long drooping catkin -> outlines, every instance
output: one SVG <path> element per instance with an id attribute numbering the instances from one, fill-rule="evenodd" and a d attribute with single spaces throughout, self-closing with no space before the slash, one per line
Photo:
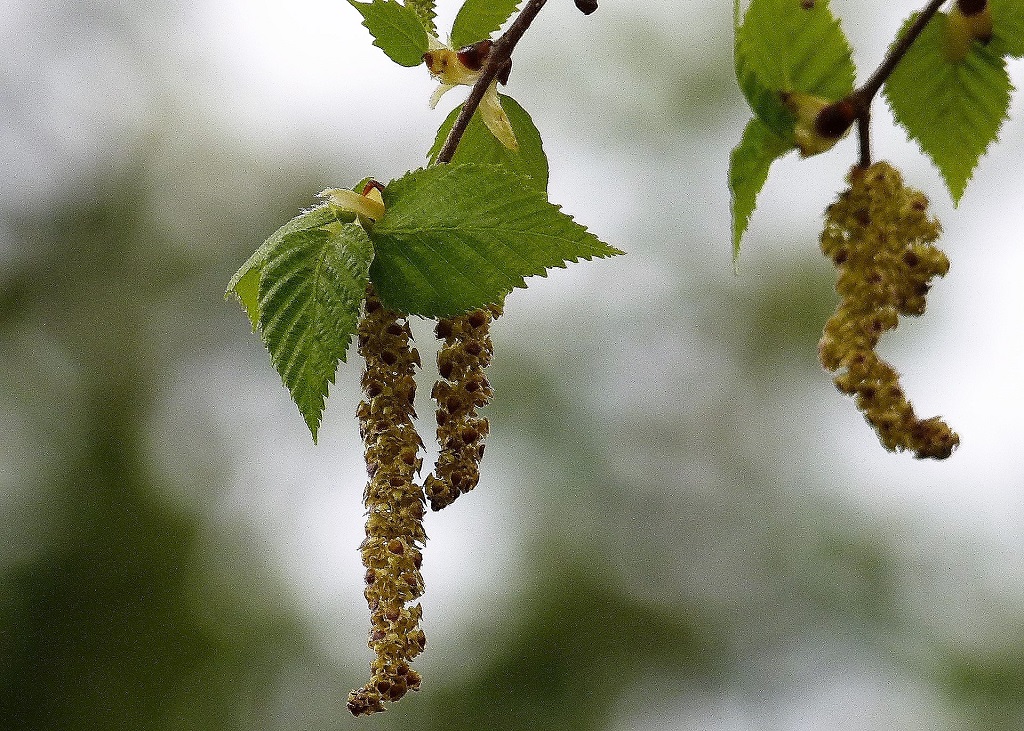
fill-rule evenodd
<path id="1" fill-rule="evenodd" d="M 355 716 L 383 711 L 385 702 L 398 701 L 409 689 L 418 690 L 421 677 L 409 664 L 425 647 L 425 635 L 419 627 L 421 605 L 408 605 L 423 593 L 421 548 L 426 539 L 422 523 L 426 507 L 423 492 L 413 479 L 423 465 L 419 453 L 422 443 L 414 427 L 415 370 L 420 364 L 418 352 L 410 347 L 411 333 L 407 321 L 382 306 L 371 285 L 367 291 L 364 315 L 358 327 L 359 351 L 367 363 L 361 383 L 366 398 L 357 409 L 369 478 L 363 497 L 367 512 L 366 537 L 361 547 L 371 624 L 368 646 L 375 652 L 369 683 L 349 695 L 348 708 Z"/>
<path id="2" fill-rule="evenodd" d="M 851 186 L 828 208 L 820 248 L 837 265 L 837 291 L 842 299 L 826 326 L 818 349 L 823 368 L 839 374 L 834 379 L 838 390 L 856 397 L 857 406 L 876 430 L 883 445 L 891 451 L 910 450 L 919 458 L 947 459 L 959 443 L 959 437 L 938 417 L 919 420 L 900 385 L 898 372 L 874 352 L 882 333 L 897 327 L 899 315 L 922 315 L 931 278 L 946 274 L 950 265 L 944 253 L 932 244 L 940 234 L 939 222 L 927 215 L 927 198 L 918 191 L 905 187 L 898 171 L 886 162 L 878 162 L 868 168 L 854 168 L 849 177 Z"/>
<path id="3" fill-rule="evenodd" d="M 487 309 L 478 310 L 453 318 L 439 320 L 435 330 L 436 336 L 444 341 L 437 356 L 440 379 L 435 383 L 431 395 L 436 402 L 437 436 L 440 452 L 434 472 L 426 478 L 424 488 L 433 510 L 439 510 L 450 504 L 460 495 L 473 489 L 479 481 L 479 464 L 484 452 L 484 440 L 489 430 L 488 419 L 478 416 L 477 410 L 489 403 L 493 393 L 484 371 L 491 361 L 494 349 L 489 335 L 489 324 L 503 313 L 500 305 L 493 305 Z"/>

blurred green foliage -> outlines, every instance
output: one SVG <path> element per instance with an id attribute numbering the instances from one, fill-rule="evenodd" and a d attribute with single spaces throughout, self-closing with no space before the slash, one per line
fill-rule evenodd
<path id="1" fill-rule="evenodd" d="M 233 466 L 246 460 L 210 412 L 238 409 L 230 382 L 205 388 L 229 404 L 186 402 L 166 424 L 173 379 L 213 378 L 214 363 L 227 362 L 274 414 L 295 415 L 282 398 L 243 314 L 221 299 L 222 283 L 259 240 L 324 186 L 315 156 L 253 162 L 256 153 L 216 139 L 186 140 L 158 130 L 123 143 L 116 160 L 81 169 L 61 200 L 32 205 L 0 201 L 0 727 L 5 731 L 265 729 L 581 729 L 659 728 L 778 729 L 819 722 L 819 728 L 1012 730 L 1024 719 L 1024 661 L 1019 620 L 992 624 L 997 641 L 981 649 L 963 641 L 920 596 L 933 576 L 958 576 L 966 559 L 926 528 L 866 514 L 841 496 L 845 487 L 827 453 L 805 451 L 812 439 L 792 417 L 808 418 L 828 386 L 814 364 L 817 330 L 835 301 L 810 231 L 806 257 L 772 259 L 768 274 L 730 282 L 727 239 L 709 242 L 705 221 L 643 215 L 652 228 L 621 244 L 636 260 L 663 255 L 678 266 L 664 292 L 600 291 L 578 311 L 556 305 L 546 283 L 541 307 L 518 306 L 536 293 L 522 292 L 496 327 L 495 398 L 484 480 L 467 502 L 488 490 L 508 502 L 497 522 L 522 537 L 525 560 L 500 598 L 479 597 L 449 638 L 428 632 L 424 687 L 378 719 L 351 720 L 343 707 L 346 691 L 363 680 L 369 652 L 336 658 L 280 570 L 264 560 L 266 545 L 210 508 L 228 493 Z M 666 50 L 639 93 L 669 89 L 678 127 L 664 108 L 638 127 L 644 104 L 623 107 L 622 137 L 689 133 L 704 147 L 707 132 L 684 129 L 685 120 L 727 117 L 728 33 L 703 63 L 682 53 L 669 28 L 648 28 L 654 48 Z M 120 14 L 94 11 L 88 32 L 119 37 L 146 27 L 151 11 L 140 5 L 128 26 Z M 186 449 L 172 469 L 157 437 L 169 429 Z M 431 649 L 460 644 L 463 655 L 444 666 Z M 303 434 L 295 418 L 271 426 L 275 435 Z M 614 72 L 619 58 L 593 59 L 595 75 Z M 153 81 L 153 87 L 185 108 L 189 101 Z M 142 73 L 160 64 L 137 48 Z M 338 602 L 360 602 L 358 585 Z M 701 268 L 711 246 L 723 256 Z M 364 633 L 338 622 L 332 633 Z M 982 586 L 962 590 L 984 598 Z"/>

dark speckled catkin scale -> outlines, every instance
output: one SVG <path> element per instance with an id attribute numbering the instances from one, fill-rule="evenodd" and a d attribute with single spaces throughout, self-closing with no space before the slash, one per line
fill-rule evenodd
<path id="1" fill-rule="evenodd" d="M 366 399 L 357 408 L 369 479 L 363 496 L 367 512 L 366 537 L 361 547 L 366 587 L 364 593 L 370 609 L 371 625 L 368 645 L 374 652 L 369 683 L 349 695 L 347 707 L 355 716 L 384 711 L 384 703 L 397 701 L 409 690 L 419 690 L 420 676 L 409 664 L 425 647 L 425 635 L 419 627 L 421 606 L 409 604 L 422 595 L 421 549 L 426 539 L 422 524 L 425 508 L 423 490 L 414 480 L 423 463 L 418 454 L 423 444 L 414 426 L 415 370 L 420 364 L 418 352 L 410 346 L 411 334 L 407 320 L 382 306 L 373 289 L 368 287 L 364 315 L 358 326 L 358 347 L 367 364 L 361 382 Z"/>
<path id="2" fill-rule="evenodd" d="M 437 435 L 440 453 L 433 473 L 426 478 L 424 489 L 432 510 L 440 510 L 453 502 L 460 495 L 473 489 L 479 481 L 479 463 L 484 453 L 484 440 L 489 430 L 488 419 L 478 416 L 477 410 L 489 403 L 493 393 L 484 372 L 493 355 L 493 347 L 489 334 L 489 326 L 502 312 L 501 305 L 493 305 L 486 309 L 477 310 L 454 318 L 439 320 L 435 330 L 437 337 L 444 341 L 439 350 L 437 359 L 440 378 L 435 384 L 431 394 L 436 403 Z"/>

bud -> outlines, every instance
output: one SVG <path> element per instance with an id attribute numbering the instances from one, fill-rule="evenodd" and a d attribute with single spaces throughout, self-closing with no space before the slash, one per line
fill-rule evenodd
<path id="1" fill-rule="evenodd" d="M 988 0 L 958 0 L 947 17 L 946 25 L 945 44 L 947 55 L 953 62 L 961 62 L 967 57 L 975 40 L 987 45 L 993 34 L 993 22 Z"/>
<path id="2" fill-rule="evenodd" d="M 853 104 L 847 100 L 831 103 L 820 97 L 802 92 L 792 91 L 781 93 L 781 100 L 794 115 L 796 119 L 793 135 L 802 157 L 807 157 L 827 151 L 846 135 L 856 117 L 856 111 Z"/>
<path id="3" fill-rule="evenodd" d="M 484 66 L 493 46 L 493 42 L 489 38 L 469 46 L 463 48 L 456 52 L 456 56 L 461 64 L 471 71 L 480 71 Z"/>

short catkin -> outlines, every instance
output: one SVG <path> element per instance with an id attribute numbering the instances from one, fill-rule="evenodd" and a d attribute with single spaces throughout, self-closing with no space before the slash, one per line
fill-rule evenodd
<path id="1" fill-rule="evenodd" d="M 453 318 L 439 319 L 434 333 L 443 341 L 437 357 L 440 379 L 435 383 L 431 394 L 436 403 L 437 435 L 440 452 L 434 471 L 425 479 L 424 488 L 432 510 L 439 510 L 451 504 L 460 495 L 473 489 L 480 479 L 479 464 L 484 452 L 484 440 L 489 431 L 489 420 L 478 415 L 477 410 L 488 404 L 494 393 L 484 373 L 492 358 L 493 347 L 489 332 L 490 323 L 502 314 L 501 305 L 493 305 Z"/>
<path id="2" fill-rule="evenodd" d="M 905 187 L 899 171 L 884 161 L 866 168 L 854 167 L 849 176 L 850 187 L 827 209 L 820 249 L 836 264 L 839 305 L 826 325 L 819 347 L 819 356 L 824 369 L 837 374 L 834 381 L 839 390 L 856 398 L 857 406 L 876 431 L 882 444 L 890 451 L 910 450 L 919 458 L 946 459 L 959 444 L 959 438 L 940 417 L 919 419 L 900 385 L 898 372 L 878 355 L 875 349 L 883 332 L 897 328 L 899 315 L 923 315 L 932 277 L 945 275 L 950 265 L 946 255 L 934 245 L 941 231 L 938 221 L 927 214 L 928 200 L 921 192 Z"/>

